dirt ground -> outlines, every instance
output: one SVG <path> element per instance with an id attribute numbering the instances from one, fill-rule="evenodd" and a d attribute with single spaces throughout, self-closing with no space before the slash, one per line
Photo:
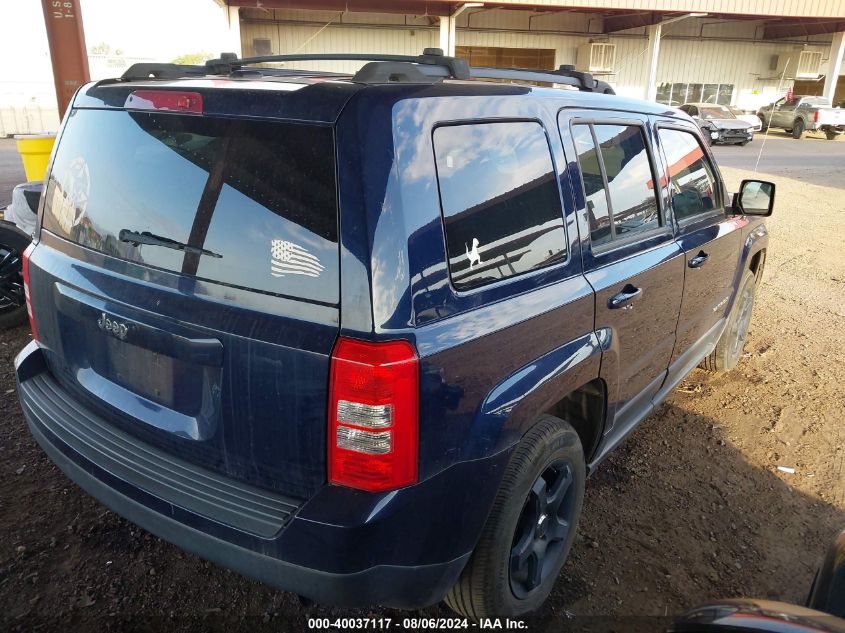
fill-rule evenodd
<path id="1" fill-rule="evenodd" d="M 735 371 L 722 377 L 696 370 L 605 464 L 588 483 L 584 515 L 572 554 L 543 612 L 559 628 L 569 615 L 670 616 L 713 598 L 748 596 L 803 602 L 826 544 L 845 523 L 845 431 L 841 422 L 845 400 L 845 253 L 842 245 L 845 221 L 841 190 L 775 177 L 778 186 L 776 214 L 770 221 L 771 245 L 744 359 Z M 317 607 L 200 560 L 148 534 L 110 512 L 68 481 L 48 460 L 27 433 L 13 386 L 12 358 L 28 339 L 26 327 L 0 334 L 0 621 L 6 629 L 201 630 L 219 624 L 228 631 L 262 628 L 306 630 L 306 617 L 365 614 Z M 731 187 L 748 173 L 725 169 Z M 445 606 L 426 609 L 427 615 L 449 615 Z M 778 465 L 796 469 L 794 474 L 779 472 Z"/>

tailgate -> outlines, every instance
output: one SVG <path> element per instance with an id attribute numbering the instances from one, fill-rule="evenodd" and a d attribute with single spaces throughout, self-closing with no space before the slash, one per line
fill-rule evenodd
<path id="1" fill-rule="evenodd" d="M 30 270 L 34 310 L 40 339 L 52 374 L 63 387 L 117 428 L 175 456 L 242 481 L 305 499 L 325 481 L 326 414 L 330 353 L 338 332 L 339 265 L 333 130 L 325 125 L 121 110 L 77 109 L 71 113 L 58 146 L 45 194 L 41 242 L 32 255 Z"/>
<path id="2" fill-rule="evenodd" d="M 828 108 L 819 110 L 819 124 L 822 125 L 845 126 L 845 109 L 841 108 Z"/>

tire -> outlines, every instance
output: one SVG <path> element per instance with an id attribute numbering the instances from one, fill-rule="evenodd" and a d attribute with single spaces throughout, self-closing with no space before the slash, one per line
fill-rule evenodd
<path id="1" fill-rule="evenodd" d="M 23 292 L 22 265 L 22 254 L 31 241 L 28 235 L 21 231 L 12 223 L 5 221 L 0 221 L 0 329 L 6 329 L 24 324 L 27 320 L 27 311 Z"/>
<path id="2" fill-rule="evenodd" d="M 510 459 L 498 492 L 476 548 L 457 582 L 444 599 L 453 611 L 474 621 L 489 617 L 514 617 L 537 609 L 547 598 L 567 557 L 575 536 L 583 502 L 586 474 L 583 450 L 577 433 L 566 421 L 544 414 L 519 443 Z"/>
<path id="3" fill-rule="evenodd" d="M 794 139 L 799 140 L 804 137 L 805 129 L 805 125 L 802 119 L 797 119 L 793 125 L 792 131 L 792 135 Z"/>
<path id="4" fill-rule="evenodd" d="M 728 372 L 736 366 L 741 356 L 752 314 L 756 287 L 756 278 L 752 271 L 746 270 L 743 275 L 738 292 L 724 331 L 711 354 L 702 360 L 700 367 L 711 372 Z"/>
<path id="5" fill-rule="evenodd" d="M 834 130 L 826 129 L 828 130 L 825 130 L 826 139 L 829 140 L 835 140 L 838 138 L 839 134 Z"/>
<path id="6" fill-rule="evenodd" d="M 765 118 L 762 113 L 757 113 L 757 115 L 761 122 L 761 131 L 765 132 L 768 128 L 768 124 Z"/>

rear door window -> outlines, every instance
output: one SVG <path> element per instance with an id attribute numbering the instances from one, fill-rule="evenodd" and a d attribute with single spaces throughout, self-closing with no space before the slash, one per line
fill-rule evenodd
<path id="1" fill-rule="evenodd" d="M 276 121 L 253 121 L 194 116 L 80 109 L 73 112 L 61 138 L 46 193 L 43 227 L 81 245 L 115 257 L 216 282 L 266 292 L 336 304 L 338 298 L 338 257 L 337 214 L 333 133 L 328 127 Z M 188 247 L 182 250 L 130 241 L 158 238 Z"/>
<path id="2" fill-rule="evenodd" d="M 627 125 L 578 123 L 571 127 L 587 202 L 592 244 L 598 246 L 652 231 L 663 225 L 656 194 L 652 165 L 645 139 L 643 126 L 637 125 Z"/>
<path id="3" fill-rule="evenodd" d="M 561 262 L 568 256 L 559 188 L 545 131 L 539 123 L 514 121 L 436 127 L 433 137 L 440 194 L 445 230 L 449 271 L 455 288 L 465 290 Z"/>
<path id="4" fill-rule="evenodd" d="M 587 125 L 574 125 L 573 130 L 573 140 L 575 144 L 585 197 L 590 226 L 591 240 L 594 246 L 605 244 L 611 240 L 611 225 L 609 207 L 605 188 L 603 170 L 591 126 Z"/>

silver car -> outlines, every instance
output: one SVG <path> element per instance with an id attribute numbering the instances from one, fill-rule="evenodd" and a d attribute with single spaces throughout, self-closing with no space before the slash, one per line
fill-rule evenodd
<path id="1" fill-rule="evenodd" d="M 722 105 L 706 103 L 687 103 L 679 108 L 690 115 L 697 123 L 706 137 L 710 140 L 710 144 L 734 144 L 745 145 L 753 139 L 752 124 L 746 121 L 737 118 L 728 107 Z"/>

